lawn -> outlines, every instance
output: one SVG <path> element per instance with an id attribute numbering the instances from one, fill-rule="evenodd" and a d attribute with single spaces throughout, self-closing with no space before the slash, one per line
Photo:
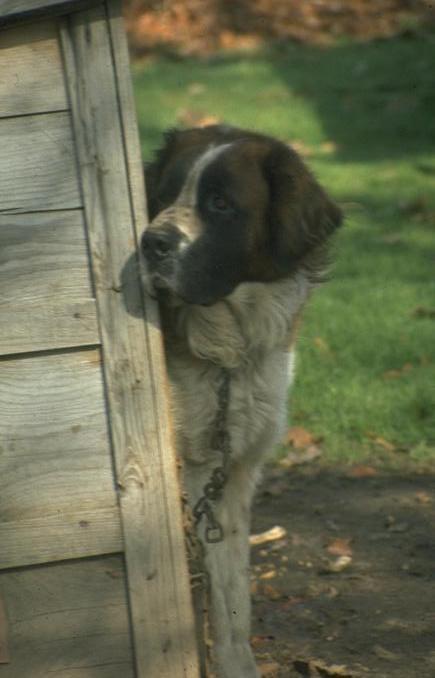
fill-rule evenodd
<path id="1" fill-rule="evenodd" d="M 134 63 L 133 71 L 144 157 L 150 157 L 165 128 L 210 117 L 270 133 L 296 145 L 318 177 L 345 210 L 346 222 L 335 242 L 332 279 L 316 294 L 306 312 L 299 343 L 297 380 L 292 395 L 289 421 L 322 438 L 325 457 L 334 461 L 385 460 L 395 463 L 410 459 L 431 466 L 435 461 L 435 89 L 433 77 L 435 37 L 423 36 L 419 38 L 400 38 L 363 45 L 344 43 L 328 49 L 289 45 L 252 54 L 228 55 L 206 61 L 160 58 Z"/>

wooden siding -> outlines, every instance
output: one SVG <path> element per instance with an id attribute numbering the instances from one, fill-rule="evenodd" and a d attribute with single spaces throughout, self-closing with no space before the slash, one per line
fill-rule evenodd
<path id="1" fill-rule="evenodd" d="M 16 26 L 3 31 L 0 43 L 0 59 L 2 76 L 0 78 L 0 117 L 64 110 L 68 107 L 61 62 L 61 58 L 57 36 L 57 25 L 53 22 L 40 22 L 23 26 Z"/>
<path id="2" fill-rule="evenodd" d="M 2 678 L 41 678 L 50 675 L 90 678 L 198 678 L 199 672 L 175 458 L 169 417 L 165 365 L 156 303 L 142 297 L 136 246 L 147 219 L 142 166 L 120 1 L 85 2 L 70 0 L 3 0 L 0 4 L 0 54 L 3 76 L 0 83 L 0 308 L 0 591 L 8 616 L 10 640 L 0 672 Z M 2 25 L 23 16 L 27 19 L 38 16 L 38 22 Z M 51 16 L 72 11 L 57 25 Z M 126 573 L 122 557 L 106 555 L 125 551 Z"/>
<path id="3" fill-rule="evenodd" d="M 17 215 L 0 215 L 0 355 L 56 348 L 95 344 L 99 342 L 95 303 L 91 286 L 85 230 L 81 211 L 62 211 Z"/>
<path id="4" fill-rule="evenodd" d="M 122 114 L 119 108 L 120 92 L 112 55 L 126 46 L 118 41 L 116 28 L 111 33 L 104 7 L 72 16 L 62 31 L 62 42 L 78 153 L 102 341 L 112 436 L 118 482 L 121 489 L 120 499 L 138 678 L 198 677 L 196 646 L 174 453 L 168 433 L 165 385 L 166 380 L 161 345 L 154 344 L 154 353 L 150 353 L 150 329 L 141 318 L 127 312 L 125 298 L 139 310 L 141 306 L 141 292 L 136 265 L 132 267 L 129 275 L 122 276 L 126 263 L 134 253 L 136 242 L 135 224 L 143 215 L 136 212 L 137 204 L 132 198 L 129 170 L 131 161 L 140 153 L 138 139 L 125 136 L 124 129 L 133 127 L 134 109 L 128 109 L 129 99 L 122 99 Z M 120 4 L 112 2 L 111 24 L 120 19 Z"/>
<path id="5" fill-rule="evenodd" d="M 1 678 L 96 678 L 135 678 L 134 674 L 128 614 L 125 592 L 125 575 L 122 557 L 108 557 L 0 573 L 0 588 L 8 615 L 10 664 L 0 665 Z"/>
<path id="6" fill-rule="evenodd" d="M 3 161 L 0 165 L 0 213 L 12 212 L 14 213 L 47 210 L 76 208 L 81 206 L 81 202 L 70 119 L 68 112 L 0 119 L 0 145 Z"/>
<path id="7" fill-rule="evenodd" d="M 1 0 L 0 7 L 0 27 L 4 24 L 13 21 L 21 21 L 27 19 L 35 19 L 41 16 L 66 14 L 67 12 L 77 11 L 81 9 L 88 8 L 93 5 L 100 4 L 102 0 Z"/>
<path id="8" fill-rule="evenodd" d="M 122 550 L 117 504 L 110 455 L 99 351 L 91 350 L 1 361 L 0 366 L 0 543 L 0 568 Z"/>

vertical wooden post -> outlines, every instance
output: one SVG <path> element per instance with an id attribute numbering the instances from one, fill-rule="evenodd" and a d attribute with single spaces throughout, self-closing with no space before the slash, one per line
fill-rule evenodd
<path id="1" fill-rule="evenodd" d="M 110 424 L 120 501 L 137 672 L 138 678 L 198 678 L 198 663 L 175 457 L 171 438 L 163 352 L 156 308 L 150 301 L 145 304 L 146 321 L 126 311 L 125 298 L 138 310 L 142 307 L 142 298 L 138 270 L 122 278 L 126 261 L 134 255 L 139 234 L 146 222 L 142 170 L 125 40 L 122 35 L 120 5 L 117 1 L 107 0 L 95 9 L 71 15 L 63 24 L 61 36 L 72 114 L 90 248 L 91 264 L 96 294 Z"/>

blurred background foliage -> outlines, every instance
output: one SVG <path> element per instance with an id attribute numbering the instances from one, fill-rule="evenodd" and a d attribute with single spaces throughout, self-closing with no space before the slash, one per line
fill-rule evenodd
<path id="1" fill-rule="evenodd" d="M 206 55 L 222 49 L 252 48 L 271 41 L 291 40 L 320 45 L 328 45 L 341 38 L 351 38 L 364 41 L 412 32 L 434 22 L 434 6 L 431 0 L 199 0 L 127 0 L 124 4 L 131 45 L 137 52 L 147 52 L 158 49 L 186 54 Z"/>
<path id="2" fill-rule="evenodd" d="M 435 56 L 434 4 L 421 0 L 227 0 L 130 0 L 124 4 L 133 56 L 133 73 L 144 158 L 150 158 L 167 127 L 201 125 L 222 121 L 272 134 L 292 144 L 343 208 L 347 220 L 336 241 L 331 281 L 317 292 L 306 311 L 299 342 L 299 367 L 290 410 L 290 425 L 306 431 L 320 444 L 325 458 L 346 460 L 377 459 L 393 464 L 416 463 L 423 467 L 435 463 Z"/>

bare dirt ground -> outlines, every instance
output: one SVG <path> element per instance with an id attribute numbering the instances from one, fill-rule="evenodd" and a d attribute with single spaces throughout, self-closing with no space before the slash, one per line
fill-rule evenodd
<path id="1" fill-rule="evenodd" d="M 280 537 L 252 546 L 253 647 L 264 676 L 271 678 L 321 677 L 435 678 L 435 520 L 434 475 L 414 468 L 398 471 L 382 471 L 366 465 L 350 468 L 325 467 L 315 464 L 287 470 L 270 469 L 260 489 L 254 509 L 252 532 L 257 535 L 277 525 L 282 528 Z"/>

